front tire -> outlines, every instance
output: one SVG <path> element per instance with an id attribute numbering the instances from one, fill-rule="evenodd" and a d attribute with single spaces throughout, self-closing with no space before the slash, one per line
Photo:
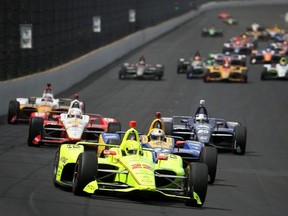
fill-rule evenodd
<path id="1" fill-rule="evenodd" d="M 206 164 L 208 168 L 208 176 L 209 174 L 208 182 L 209 184 L 213 184 L 216 178 L 217 167 L 218 159 L 218 153 L 216 148 L 211 146 L 206 146 L 202 148 L 200 161 Z"/>
<path id="2" fill-rule="evenodd" d="M 16 119 L 17 119 L 20 108 L 20 105 L 18 101 L 14 100 L 12 101 L 10 101 L 9 104 L 8 112 L 8 116 L 7 120 L 8 124 L 12 124 L 16 122 L 12 122 L 12 120 L 16 115 Z"/>
<path id="3" fill-rule="evenodd" d="M 97 157 L 95 152 L 89 151 L 88 152 L 84 152 L 79 155 L 77 160 L 76 163 L 74 172 L 73 176 L 72 189 L 73 194 L 78 196 L 81 195 L 86 195 L 86 194 L 83 190 L 87 184 L 96 179 L 98 167 L 98 162 Z"/>
<path id="4" fill-rule="evenodd" d="M 247 136 L 246 127 L 245 127 L 241 125 L 235 127 L 234 138 L 234 142 L 233 153 L 235 154 L 244 155 L 246 150 L 246 140 Z"/>
<path id="5" fill-rule="evenodd" d="M 34 118 L 30 119 L 29 126 L 29 130 L 28 139 L 27 144 L 28 142 L 28 146 L 34 146 L 39 147 L 40 145 L 38 141 L 38 145 L 36 145 L 33 142 L 34 138 L 40 135 L 41 136 L 43 128 L 44 119 L 40 117 L 32 117 Z"/>
<path id="6" fill-rule="evenodd" d="M 192 199 L 187 200 L 185 201 L 185 205 L 189 206 L 200 207 L 204 204 L 206 197 L 206 196 L 208 184 L 207 178 L 208 180 L 208 169 L 206 164 L 202 163 L 193 163 L 193 162 L 188 165 L 187 172 L 188 178 L 187 176 L 186 189 L 186 195 Z M 203 204 L 198 204 L 193 197 L 193 192 L 196 192 L 200 199 L 202 203 Z"/>

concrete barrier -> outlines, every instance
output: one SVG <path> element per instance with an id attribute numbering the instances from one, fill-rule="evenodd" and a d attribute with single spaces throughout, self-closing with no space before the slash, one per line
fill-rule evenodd
<path id="1" fill-rule="evenodd" d="M 197 11 L 193 11 L 181 16 L 167 21 L 160 24 L 135 33 L 120 40 L 89 53 L 77 59 L 59 67 L 36 74 L 23 77 L 7 81 L 0 82 L 0 97 L 2 100 L 2 104 L 0 107 L 0 116 L 7 115 L 9 101 L 19 97 L 40 96 L 47 82 L 48 83 L 52 83 L 54 93 L 57 94 L 71 87 L 71 86 L 84 79 L 93 73 L 120 58 L 127 53 L 148 42 L 156 38 L 198 15 L 204 11 L 220 8 L 224 8 L 228 6 L 247 6 L 261 4 L 288 4 L 288 0 L 258 0 L 248 1 L 218 2 L 211 2 L 200 7 Z"/>

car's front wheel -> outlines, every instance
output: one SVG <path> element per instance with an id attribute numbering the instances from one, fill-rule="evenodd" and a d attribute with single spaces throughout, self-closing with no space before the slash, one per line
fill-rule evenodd
<path id="1" fill-rule="evenodd" d="M 97 175 L 98 166 L 98 162 L 97 157 L 95 152 L 91 151 L 87 151 L 80 154 L 77 159 L 73 176 L 72 187 L 72 192 L 76 195 L 86 195 L 88 194 L 83 191 L 87 184 L 96 179 Z"/>

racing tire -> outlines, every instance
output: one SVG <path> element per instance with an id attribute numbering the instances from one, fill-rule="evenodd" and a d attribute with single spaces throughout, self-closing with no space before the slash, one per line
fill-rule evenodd
<path id="1" fill-rule="evenodd" d="M 243 82 L 244 83 L 248 83 L 248 76 L 247 72 L 243 72 L 242 76 Z"/>
<path id="2" fill-rule="evenodd" d="M 207 71 L 204 73 L 203 80 L 206 84 L 207 83 L 209 82 L 210 71 Z"/>
<path id="3" fill-rule="evenodd" d="M 96 179 L 98 167 L 98 162 L 97 157 L 95 152 L 89 151 L 85 151 L 87 152 L 84 152 L 79 155 L 77 160 L 75 166 L 72 183 L 72 192 L 77 196 L 83 196 L 88 195 L 87 193 L 83 191 L 83 190 L 87 184 Z"/>
<path id="4" fill-rule="evenodd" d="M 107 132 L 110 133 L 115 133 L 119 131 L 121 131 L 121 123 L 119 122 L 110 122 L 109 121 L 108 126 Z"/>
<path id="5" fill-rule="evenodd" d="M 236 154 L 240 155 L 244 155 L 246 150 L 246 142 L 247 134 L 246 127 L 241 125 L 237 126 L 236 126 L 234 130 L 234 134 L 233 149 L 233 153 Z"/>
<path id="6" fill-rule="evenodd" d="M 266 79 L 267 81 L 267 71 L 265 68 L 261 73 L 261 80 L 265 81 Z"/>
<path id="7" fill-rule="evenodd" d="M 126 79 L 125 71 L 121 70 L 119 72 L 119 79 L 122 80 Z"/>
<path id="8" fill-rule="evenodd" d="M 196 192 L 200 199 L 202 203 L 203 204 L 198 204 L 195 199 L 190 199 L 185 201 L 185 205 L 187 206 L 200 207 L 204 204 L 206 198 L 208 183 L 207 178 L 208 180 L 208 168 L 206 164 L 202 163 L 193 163 L 193 162 L 188 165 L 187 170 L 187 179 L 185 191 L 187 196 L 191 198 L 193 198 L 193 192 Z"/>
<path id="9" fill-rule="evenodd" d="M 165 121 L 163 122 L 164 124 L 165 135 L 169 135 L 167 136 L 171 135 L 169 136 L 173 135 L 173 122 L 171 121 Z"/>
<path id="10" fill-rule="evenodd" d="M 33 142 L 34 138 L 39 135 L 41 136 L 43 128 L 44 119 L 40 117 L 32 117 L 34 118 L 30 119 L 29 125 L 28 140 L 27 139 L 28 146 L 40 147 L 39 141 L 37 146 Z"/>
<path id="11" fill-rule="evenodd" d="M 209 184 L 213 184 L 216 178 L 217 167 L 218 159 L 218 155 L 217 148 L 210 146 L 205 146 L 204 148 L 203 146 L 200 157 L 200 161 L 206 164 L 208 168 L 208 182 Z"/>
<path id="12" fill-rule="evenodd" d="M 8 114 L 7 118 L 8 116 L 7 120 L 8 124 L 12 124 L 17 122 L 12 122 L 12 118 L 15 116 L 17 117 L 18 114 L 20 109 L 20 105 L 18 101 L 14 100 L 13 100 L 9 102 Z"/>
<path id="13" fill-rule="evenodd" d="M 58 168 L 59 160 L 59 156 L 60 148 L 58 148 L 55 154 L 53 166 L 53 185 L 57 188 L 59 188 L 61 185 L 57 183 L 56 178 L 56 176 Z"/>

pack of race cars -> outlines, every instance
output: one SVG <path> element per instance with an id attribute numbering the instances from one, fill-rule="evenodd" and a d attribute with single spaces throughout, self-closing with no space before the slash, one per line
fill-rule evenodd
<path id="1" fill-rule="evenodd" d="M 26 117 L 29 124 L 27 143 L 29 147 L 40 147 L 44 145 L 51 145 L 58 146 L 54 159 L 53 182 L 55 187 L 70 188 L 75 195 L 90 195 L 106 192 L 143 194 L 150 196 L 159 195 L 165 197 L 183 201 L 187 206 L 200 207 L 205 203 L 208 185 L 214 183 L 216 179 L 218 156 L 217 149 L 227 148 L 236 154 L 244 154 L 246 145 L 246 128 L 239 123 L 216 118 L 207 118 L 206 122 L 198 122 L 198 115 L 202 112 L 197 109 L 195 116 L 180 118 L 184 125 L 180 131 L 180 126 L 173 122 L 176 117 L 162 117 L 158 111 L 147 133 L 141 133 L 136 130 L 136 122 L 131 120 L 128 131 L 121 131 L 121 124 L 117 119 L 96 114 L 85 113 L 85 103 L 79 100 L 78 95 L 71 99 L 64 99 L 70 102 L 69 106 L 59 109 L 59 100 L 54 98 L 50 83 L 45 89 L 41 97 L 37 98 L 30 106 L 35 109 Z M 37 109 L 38 103 L 47 102 L 47 97 L 51 97 L 50 109 Z M 8 124 L 21 122 L 20 118 L 11 122 L 8 116 Z M 201 132 L 210 137 L 205 140 L 201 139 Z M 204 101 L 201 99 L 200 106 L 204 109 Z M 209 126 L 212 130 L 208 135 L 206 131 Z M 196 121 L 199 125 L 200 129 L 196 127 Z M 9 103 L 8 114 L 11 107 Z M 222 139 L 220 134 L 225 134 Z"/>
<path id="2" fill-rule="evenodd" d="M 128 131 L 122 131 L 120 122 L 115 118 L 85 112 L 85 104 L 76 98 L 72 99 L 66 98 L 55 99 L 49 83 L 40 97 L 20 98 L 10 101 L 8 111 L 8 123 L 29 122 L 27 141 L 29 147 L 39 147 L 43 145 L 57 145 L 53 167 L 53 183 L 55 187 L 68 188 L 76 195 L 84 196 L 102 193 L 124 193 L 143 194 L 150 196 L 158 195 L 182 201 L 188 206 L 200 207 L 204 205 L 209 184 L 214 184 L 217 178 L 218 151 L 228 150 L 237 155 L 244 155 L 246 151 L 246 145 L 247 133 L 246 126 L 239 122 L 209 116 L 205 106 L 205 101 L 201 100 L 198 109 L 193 116 L 176 115 L 164 117 L 157 113 L 147 132 L 140 132 L 136 130 L 136 122 L 130 122 Z M 192 58 L 179 58 L 177 66 L 177 74 L 186 74 L 187 79 L 201 78 L 205 82 L 233 82 L 248 83 L 248 68 L 246 64 L 248 58 L 250 64 L 264 64 L 261 73 L 261 80 L 276 79 L 288 79 L 288 65 L 286 60 L 288 39 L 280 36 L 287 33 L 275 28 L 266 29 L 254 23 L 249 27 L 245 33 L 235 37 L 224 43 L 222 52 L 210 54 L 207 58 L 203 59 L 198 50 Z M 142 55 L 138 63 L 124 63 L 119 70 L 119 79 L 160 80 L 164 77 L 164 66 L 160 64 L 148 64 Z M 214 27 L 202 29 L 202 37 L 223 37 L 223 29 Z M 238 21 L 225 14 L 218 15 L 228 25 L 238 24 Z M 259 41 L 268 41 L 273 40 L 269 47 L 263 50 L 257 50 Z"/>

